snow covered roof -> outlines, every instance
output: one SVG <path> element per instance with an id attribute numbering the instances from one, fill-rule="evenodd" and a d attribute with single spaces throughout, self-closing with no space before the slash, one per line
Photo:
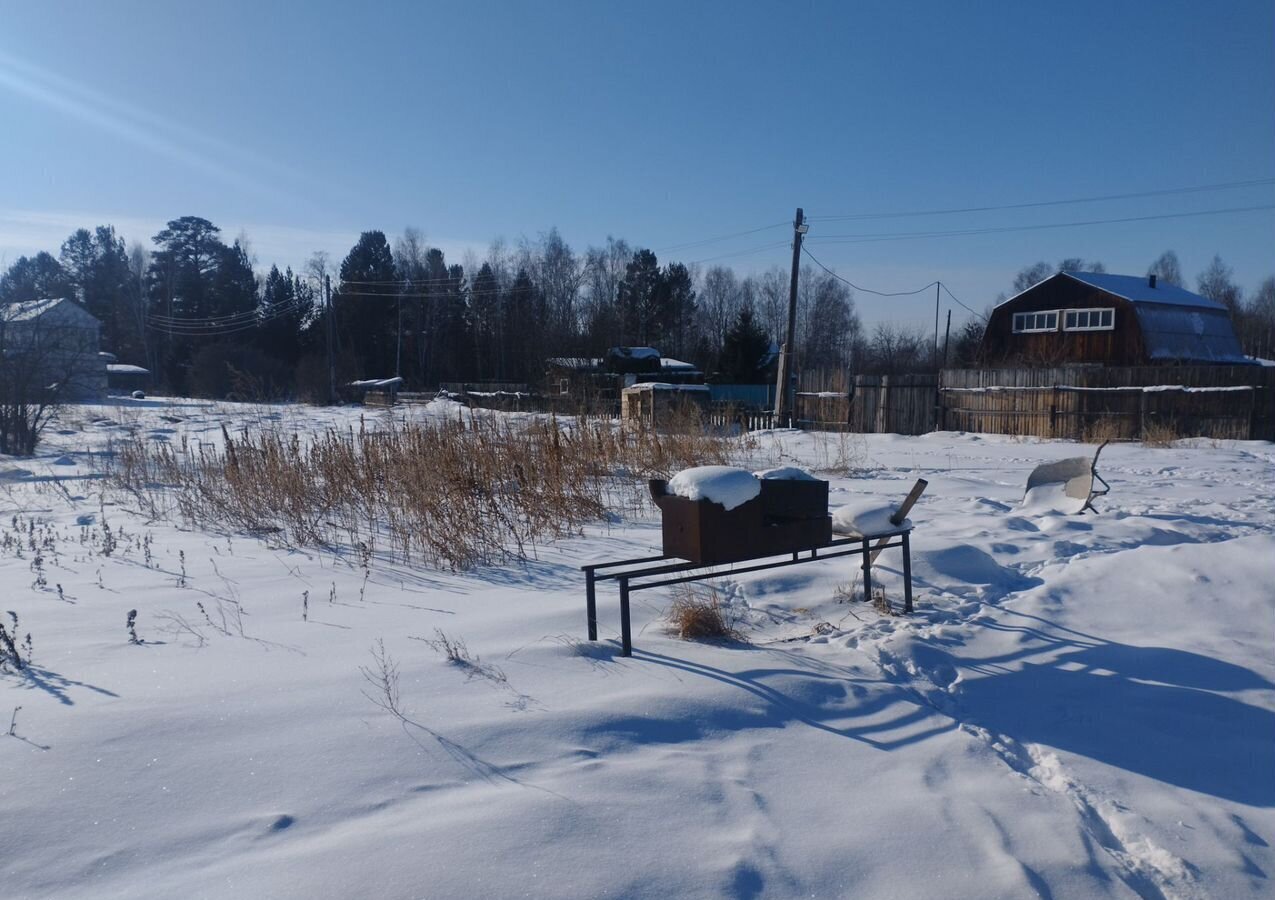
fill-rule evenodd
<path id="1" fill-rule="evenodd" d="M 599 358 L 589 357 L 551 357 L 546 360 L 547 365 L 569 369 L 580 369 L 595 368 L 601 365 L 603 360 Z"/>
<path id="2" fill-rule="evenodd" d="M 353 381 L 349 383 L 349 387 L 367 390 L 386 389 L 401 386 L 403 379 L 397 376 L 392 378 L 380 379 L 369 379 Z"/>
<path id="3" fill-rule="evenodd" d="M 657 349 L 649 347 L 613 347 L 608 351 L 611 355 L 633 359 L 660 359 L 660 353 Z"/>
<path id="4" fill-rule="evenodd" d="M 700 384 L 677 384 L 661 382 L 639 382 L 623 389 L 623 393 L 646 390 L 675 391 L 710 391 L 709 385 Z"/>
<path id="5" fill-rule="evenodd" d="M 699 370 L 692 364 L 686 362 L 671 358 L 660 357 L 660 362 L 661 368 L 668 370 L 675 370 L 689 372 L 695 372 Z"/>
<path id="6" fill-rule="evenodd" d="M 68 304 L 75 310 L 77 314 L 93 321 L 98 320 L 89 313 L 75 301 L 68 298 L 45 298 L 36 300 L 15 302 L 0 307 L 0 319 L 7 323 L 14 323 L 34 320 L 63 304 Z"/>
<path id="7" fill-rule="evenodd" d="M 1203 308 L 1227 311 L 1223 304 L 1177 286 L 1157 281 L 1155 287 L 1151 286 L 1149 277 L 1134 276 L 1100 273 L 1067 271 L 1058 273 L 1137 304 L 1148 303 Z"/>
<path id="8" fill-rule="evenodd" d="M 109 363 L 106 367 L 108 375 L 149 375 L 150 371 L 144 367 L 128 364 Z"/>

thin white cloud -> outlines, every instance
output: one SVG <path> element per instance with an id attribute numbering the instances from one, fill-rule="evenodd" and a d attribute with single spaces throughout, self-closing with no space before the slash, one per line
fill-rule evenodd
<path id="1" fill-rule="evenodd" d="M 293 171 L 246 149 L 200 133 L 177 122 L 78 83 L 0 50 L 0 87 L 68 116 L 82 123 L 117 136 L 144 150 L 236 187 L 270 194 L 285 200 L 289 195 L 274 185 L 281 178 L 295 179 Z M 269 175 L 267 180 L 255 175 Z"/>

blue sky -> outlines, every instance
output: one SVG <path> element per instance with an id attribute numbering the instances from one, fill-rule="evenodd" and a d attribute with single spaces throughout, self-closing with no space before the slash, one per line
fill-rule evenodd
<path id="1" fill-rule="evenodd" d="M 453 258 L 502 236 L 511 243 L 556 225 L 578 250 L 613 235 L 657 249 L 788 221 L 799 204 L 813 217 L 989 206 L 1275 178 L 1275 2 L 1015 3 L 512 3 L 38 2 L 0 1 L 0 257 L 56 247 L 75 226 L 112 222 L 130 239 L 148 239 L 168 218 L 195 213 L 250 239 L 260 265 L 300 263 L 316 248 L 342 257 L 361 229 L 418 227 Z M 1111 271 L 1139 273 L 1164 249 L 1174 248 L 1191 278 L 1220 252 L 1248 291 L 1275 269 L 1275 210 L 1053 229 L 835 244 L 831 236 L 991 228 L 1275 205 L 1275 183 L 1243 188 L 976 214 L 812 222 L 809 250 L 863 286 L 891 292 L 941 279 L 968 304 L 982 310 L 1028 262 L 1074 256 L 1102 260 Z M 662 253 L 661 259 L 730 263 L 740 272 L 787 264 L 789 227 Z M 933 324 L 932 300 L 858 296 L 865 319 Z"/>

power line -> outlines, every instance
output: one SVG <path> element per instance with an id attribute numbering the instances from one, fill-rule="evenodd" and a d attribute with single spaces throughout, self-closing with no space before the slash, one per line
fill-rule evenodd
<path id="1" fill-rule="evenodd" d="M 929 289 L 939 282 L 933 281 L 913 291 L 883 292 L 865 288 L 855 284 L 826 266 L 803 246 L 803 252 L 818 266 L 833 277 L 858 291 L 884 297 L 905 296 L 918 294 Z"/>
<path id="2" fill-rule="evenodd" d="M 1275 177 L 1214 184 L 1068 199 L 958 208 L 949 208 L 915 211 L 812 216 L 811 220 L 826 221 L 837 221 L 913 217 L 1034 208 L 1161 196 L 1206 192 L 1269 184 L 1275 183 Z"/>
<path id="3" fill-rule="evenodd" d="M 980 313 L 973 309 L 963 302 L 952 293 L 945 283 L 939 282 L 941 289 L 956 303 L 960 306 L 980 319 L 986 321 L 987 317 L 985 313 Z"/>
<path id="4" fill-rule="evenodd" d="M 789 225 L 789 222 L 780 222 L 739 232 L 672 245 L 654 249 L 653 252 L 661 253 L 700 246 L 734 238 L 745 236 Z"/>
<path id="5" fill-rule="evenodd" d="M 919 294 L 937 285 L 957 304 L 980 319 L 986 319 L 985 315 L 976 311 L 957 298 L 944 283 L 938 280 L 933 281 L 917 289 L 909 291 L 885 292 L 864 288 L 848 280 L 831 269 L 814 256 L 807 248 L 803 246 L 803 252 L 820 268 L 832 277 L 858 291 L 884 297 L 907 296 Z"/>
<path id="6" fill-rule="evenodd" d="M 1263 204 L 1253 206 L 1225 208 L 1176 213 L 1031 225 L 994 227 L 941 231 L 850 234 L 823 236 L 815 240 L 819 243 L 861 243 L 924 238 L 962 236 L 1039 230 L 1109 224 L 1115 224 L 1261 211 L 1275 209 L 1275 204 Z"/>
<path id="7" fill-rule="evenodd" d="M 791 242 L 784 240 L 730 253 L 726 253 L 706 258 L 691 261 L 685 265 L 694 265 L 722 259 L 735 257 L 745 255 L 779 247 L 788 246 Z"/>

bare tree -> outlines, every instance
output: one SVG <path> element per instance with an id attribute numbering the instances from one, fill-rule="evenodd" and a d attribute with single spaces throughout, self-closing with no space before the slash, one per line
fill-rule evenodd
<path id="1" fill-rule="evenodd" d="M 890 375 L 930 371 L 933 367 L 932 344 L 923 328 L 909 328 L 890 323 L 878 323 L 866 347 L 866 357 L 861 368 L 865 373 Z"/>
<path id="2" fill-rule="evenodd" d="M 1207 298 L 1221 303 L 1234 314 L 1240 310 L 1242 299 L 1242 289 L 1234 282 L 1232 269 L 1224 263 L 1220 255 L 1215 255 L 1210 264 L 1197 278 L 1198 293 Z"/>
<path id="3" fill-rule="evenodd" d="M 1178 258 L 1174 250 L 1170 249 L 1161 254 L 1148 268 L 1146 275 L 1156 275 L 1159 282 L 1180 287 L 1185 283 Z"/>
<path id="4" fill-rule="evenodd" d="M 710 347 L 721 348 L 724 344 L 725 338 L 741 307 L 741 291 L 739 281 L 731 268 L 720 266 L 712 266 L 705 272 L 698 296 L 701 321 L 700 329 Z"/>

